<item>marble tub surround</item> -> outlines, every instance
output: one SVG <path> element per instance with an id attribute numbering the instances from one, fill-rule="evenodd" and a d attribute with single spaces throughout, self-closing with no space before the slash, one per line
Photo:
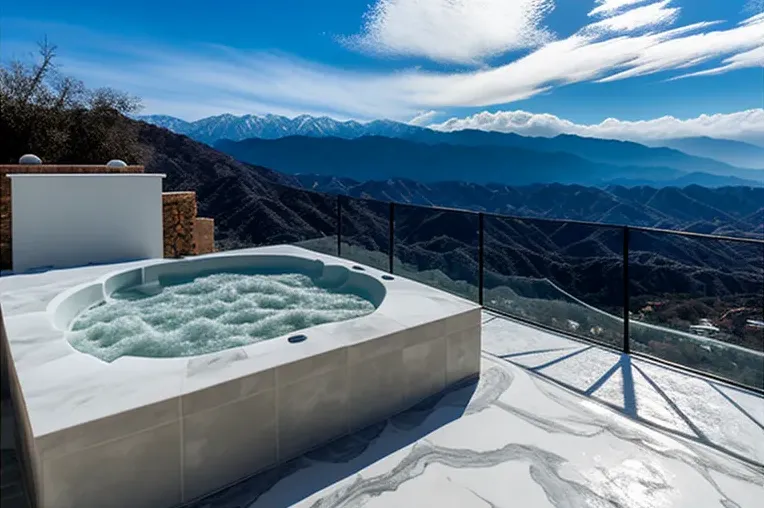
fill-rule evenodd
<path id="1" fill-rule="evenodd" d="M 189 505 L 185 508 L 278 508 L 292 506 L 310 508 L 433 506 L 465 508 L 621 506 L 639 508 L 759 507 L 764 494 L 764 470 L 696 442 L 670 436 L 637 423 L 619 413 L 543 379 L 515 365 L 483 355 L 480 379 L 432 398 L 384 422 L 373 425 Z"/>
<path id="2" fill-rule="evenodd" d="M 406 279 L 382 280 L 383 273 L 368 267 L 350 274 L 358 280 L 368 278 L 382 290 L 375 312 L 353 320 L 325 324 L 302 331 L 309 339 L 292 345 L 284 337 L 195 357 L 154 359 L 123 356 L 109 364 L 71 348 L 60 326 L 69 322 L 80 304 L 99 292 L 98 282 L 129 269 L 145 267 L 145 274 L 156 274 L 158 260 L 4 277 L 0 281 L 0 298 L 8 340 L 8 351 L 21 396 L 26 405 L 38 503 L 42 507 L 123 506 L 168 507 L 183 503 L 255 472 L 283 462 L 321 444 L 393 415 L 461 380 L 477 376 L 480 365 L 480 308 L 472 303 Z M 307 260 L 350 269 L 355 263 L 291 246 L 278 246 L 213 254 L 190 259 L 202 260 L 265 255 L 302 257 Z M 158 262 L 185 271 L 183 260 Z M 77 304 L 63 309 L 62 302 Z M 84 296 L 69 300 L 72 293 Z"/>

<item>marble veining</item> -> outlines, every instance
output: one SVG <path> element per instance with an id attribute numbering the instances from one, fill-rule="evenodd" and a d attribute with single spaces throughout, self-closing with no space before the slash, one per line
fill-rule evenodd
<path id="1" fill-rule="evenodd" d="M 701 507 L 705 506 L 754 507 L 764 498 L 764 467 L 739 460 L 720 450 L 648 427 L 596 402 L 550 382 L 505 361 L 484 354 L 480 382 L 464 385 L 428 400 L 410 410 L 189 505 L 194 508 L 273 507 L 285 506 L 320 507 L 434 506 L 484 507 L 535 506 L 570 507 L 613 506 L 655 508 L 674 506 Z"/>

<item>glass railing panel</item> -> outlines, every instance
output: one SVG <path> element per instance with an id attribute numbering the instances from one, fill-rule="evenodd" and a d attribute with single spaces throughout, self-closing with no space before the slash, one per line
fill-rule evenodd
<path id="1" fill-rule="evenodd" d="M 623 228 L 611 226 L 485 216 L 485 251 L 484 306 L 560 331 L 619 348 L 623 346 Z"/>
<path id="2" fill-rule="evenodd" d="M 341 196 L 341 237 L 340 256 L 384 271 L 389 271 L 389 203 L 385 202 Z"/>
<path id="3" fill-rule="evenodd" d="M 758 388 L 764 388 L 764 242 L 748 243 L 660 232 L 632 230 L 630 234 L 629 274 L 630 284 L 630 338 L 632 350 Z"/>
<path id="4" fill-rule="evenodd" d="M 395 224 L 394 273 L 477 302 L 479 281 L 478 262 L 479 221 L 476 213 L 446 210 L 408 205 L 395 204 Z"/>

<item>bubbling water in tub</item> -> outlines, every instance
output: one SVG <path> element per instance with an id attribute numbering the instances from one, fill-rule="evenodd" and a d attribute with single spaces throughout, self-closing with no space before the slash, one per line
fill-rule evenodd
<path id="1" fill-rule="evenodd" d="M 251 344 L 321 324 L 359 317 L 374 312 L 374 304 L 358 295 L 318 285 L 308 276 L 296 273 L 274 275 L 219 273 L 167 285 L 157 283 L 131 287 L 115 292 L 105 301 L 85 311 L 75 319 L 68 334 L 68 340 L 78 350 L 109 362 L 125 355 L 160 358 L 193 356 Z"/>

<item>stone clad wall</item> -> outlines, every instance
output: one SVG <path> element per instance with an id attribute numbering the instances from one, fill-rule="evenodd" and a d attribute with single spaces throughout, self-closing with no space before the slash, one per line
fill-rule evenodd
<path id="1" fill-rule="evenodd" d="M 195 254 L 194 227 L 197 213 L 195 192 L 170 192 L 163 193 L 164 237 L 164 258 L 175 258 Z"/>
<path id="2" fill-rule="evenodd" d="M 214 252 L 214 219 L 197 217 L 197 202 L 195 192 L 189 191 L 185 192 L 169 192 L 163 193 L 164 241 L 164 258 L 176 258 L 186 256 L 204 254 Z"/>
<path id="3" fill-rule="evenodd" d="M 164 256 L 170 258 L 214 252 L 214 220 L 197 217 L 196 198 L 195 192 L 168 192 L 163 195 Z M 12 174 L 87 174 L 110 173 L 144 173 L 144 166 L 110 167 L 103 165 L 58 165 L 43 164 L 39 165 L 0 165 L 0 269 L 12 269 L 12 236 L 11 179 L 5 175 Z"/>

